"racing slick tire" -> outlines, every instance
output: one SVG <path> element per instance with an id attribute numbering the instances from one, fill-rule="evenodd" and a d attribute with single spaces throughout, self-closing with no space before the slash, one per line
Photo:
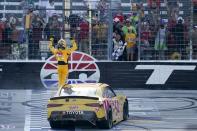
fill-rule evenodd
<path id="1" fill-rule="evenodd" d="M 127 120 L 129 117 L 129 108 L 127 99 L 124 103 L 123 110 L 123 120 Z"/>
<path id="2" fill-rule="evenodd" d="M 61 123 L 57 121 L 50 120 L 49 123 L 52 129 L 62 128 L 61 127 Z"/>
<path id="3" fill-rule="evenodd" d="M 113 119 L 112 112 L 111 108 L 110 108 L 107 114 L 107 119 L 99 122 L 97 124 L 99 128 L 104 129 L 111 129 L 113 126 Z"/>

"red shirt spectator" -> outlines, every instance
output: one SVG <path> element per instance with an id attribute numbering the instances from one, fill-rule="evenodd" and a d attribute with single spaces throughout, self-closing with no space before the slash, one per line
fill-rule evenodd
<path id="1" fill-rule="evenodd" d="M 117 18 L 118 18 L 121 23 L 123 23 L 124 19 L 124 16 L 122 14 L 118 13 L 114 18 L 114 19 Z"/>
<path id="2" fill-rule="evenodd" d="M 142 41 L 147 40 L 149 40 L 150 35 L 151 35 L 150 31 L 142 31 L 141 34 L 141 39 Z"/>
<path id="3" fill-rule="evenodd" d="M 152 8 L 160 7 L 160 0 L 147 0 L 148 5 L 151 9 Z"/>
<path id="4" fill-rule="evenodd" d="M 80 39 L 87 39 L 88 38 L 89 26 L 89 25 L 87 21 L 82 21 L 79 26 L 80 28 Z"/>
<path id="5" fill-rule="evenodd" d="M 171 18 L 168 23 L 168 30 L 170 31 L 174 30 L 173 29 L 176 25 L 176 20 L 172 18 Z"/>
<path id="6" fill-rule="evenodd" d="M 13 25 L 12 30 L 11 39 L 13 43 L 17 43 L 18 42 L 19 34 L 20 33 L 18 29 L 17 30 L 16 25 Z"/>
<path id="7" fill-rule="evenodd" d="M 175 49 L 175 44 L 176 46 L 174 35 L 170 32 L 168 32 L 167 39 L 168 48 L 171 49 Z"/>
<path id="8" fill-rule="evenodd" d="M 192 0 L 193 4 L 196 5 L 197 5 L 197 0 Z"/>
<path id="9" fill-rule="evenodd" d="M 0 21 L 0 41 L 4 40 L 3 39 L 2 40 L 3 36 L 2 34 L 5 28 L 5 23 L 2 21 Z"/>

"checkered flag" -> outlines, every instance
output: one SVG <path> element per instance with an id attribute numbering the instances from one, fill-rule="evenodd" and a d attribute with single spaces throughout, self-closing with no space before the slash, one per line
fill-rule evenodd
<path id="1" fill-rule="evenodd" d="M 124 43 L 124 45 L 122 41 L 121 43 L 123 44 L 119 46 L 112 54 L 114 60 L 118 60 L 121 55 L 122 55 L 127 44 L 128 43 Z"/>

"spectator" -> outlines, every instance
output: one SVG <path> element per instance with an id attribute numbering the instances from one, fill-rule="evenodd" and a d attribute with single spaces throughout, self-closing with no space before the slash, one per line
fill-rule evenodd
<path id="1" fill-rule="evenodd" d="M 189 45 L 190 34 L 188 26 L 189 27 L 190 27 L 190 23 L 191 23 L 189 18 L 187 17 L 185 17 L 183 25 L 184 25 L 184 43 L 186 48 L 188 48 L 187 46 Z M 188 49 L 186 49 L 186 50 L 187 50 Z"/>
<path id="2" fill-rule="evenodd" d="M 97 8 L 99 12 L 99 19 L 100 21 L 104 21 L 106 17 L 107 13 L 108 6 L 106 0 L 100 0 L 98 3 Z"/>
<path id="3" fill-rule="evenodd" d="M 149 8 L 154 9 L 158 9 L 160 6 L 160 0 L 147 0 L 147 1 Z"/>
<path id="4" fill-rule="evenodd" d="M 5 28 L 5 24 L 6 18 L 2 18 L 0 21 L 0 43 L 3 42 L 3 33 Z"/>
<path id="5" fill-rule="evenodd" d="M 24 16 L 26 14 L 27 14 L 30 8 L 33 9 L 34 8 L 34 4 L 33 0 L 22 0 L 20 3 L 20 7 L 22 7 L 23 11 Z"/>
<path id="6" fill-rule="evenodd" d="M 16 27 L 16 26 L 18 23 L 18 18 L 13 15 L 12 14 L 9 18 L 10 27 L 12 32 L 11 33 L 11 42 L 14 43 L 18 43 L 19 33 L 19 31 Z"/>
<path id="7" fill-rule="evenodd" d="M 26 43 L 29 43 L 31 38 L 30 37 L 31 34 L 30 34 L 32 30 L 32 21 L 33 13 L 33 9 L 29 9 L 27 14 L 25 16 L 25 22 L 24 20 L 25 24 L 25 29 L 26 39 Z"/>
<path id="8" fill-rule="evenodd" d="M 166 4 L 168 12 L 168 16 L 171 17 L 175 18 L 176 20 L 178 18 L 179 12 L 179 0 L 164 0 L 164 1 Z"/>
<path id="9" fill-rule="evenodd" d="M 113 26 L 113 30 L 114 32 L 120 29 L 122 25 L 120 22 L 121 21 L 117 18 L 116 18 L 112 21 L 114 21 Z M 121 28 L 121 30 L 122 30 L 122 29 Z"/>
<path id="10" fill-rule="evenodd" d="M 150 59 L 147 57 L 151 57 L 150 49 L 150 45 L 149 40 L 151 36 L 151 33 L 148 23 L 144 22 L 142 26 L 141 33 L 141 39 L 140 48 L 140 52 L 141 58 L 148 59 Z"/>
<path id="11" fill-rule="evenodd" d="M 133 11 L 138 11 L 138 8 L 137 3 L 133 3 L 131 4 L 132 10 Z"/>
<path id="12" fill-rule="evenodd" d="M 93 36 L 94 40 L 93 38 L 94 43 L 98 43 L 96 44 L 103 43 L 107 43 L 108 33 L 108 28 L 107 24 L 103 22 L 104 23 L 97 21 L 95 25 L 93 27 Z"/>
<path id="13" fill-rule="evenodd" d="M 50 38 L 50 27 L 51 23 L 48 22 L 45 27 L 44 30 L 44 39 L 49 40 Z"/>
<path id="14" fill-rule="evenodd" d="M 75 37 L 76 36 L 77 28 L 78 26 L 79 28 L 80 18 L 77 14 L 71 14 L 68 19 L 68 22 L 70 26 L 70 29 L 71 37 Z"/>
<path id="15" fill-rule="evenodd" d="M 192 33 L 192 38 L 193 52 L 193 59 L 197 59 L 197 26 L 194 26 Z"/>
<path id="16" fill-rule="evenodd" d="M 176 19 L 174 17 L 170 17 L 167 25 L 168 31 L 172 32 L 174 29 L 176 25 Z"/>
<path id="17" fill-rule="evenodd" d="M 11 23 L 6 22 L 8 23 L 5 23 L 5 28 L 3 32 L 3 43 L 11 43 L 11 38 L 12 30 L 10 24 Z"/>
<path id="18" fill-rule="evenodd" d="M 42 33 L 44 24 L 44 20 L 36 13 L 35 13 L 32 20 L 32 33 L 33 43 L 37 43 L 38 44 L 41 39 L 42 41 Z"/>
<path id="19" fill-rule="evenodd" d="M 136 27 L 137 24 L 139 20 L 139 17 L 137 13 L 135 12 L 133 12 L 133 14 L 130 18 L 130 20 L 133 26 Z"/>
<path id="20" fill-rule="evenodd" d="M 121 37 L 121 39 L 124 43 L 125 39 L 125 36 L 123 30 L 122 31 L 123 26 L 119 19 L 117 18 L 114 19 L 113 28 L 113 32 L 114 32 L 120 35 Z"/>
<path id="21" fill-rule="evenodd" d="M 12 41 L 11 48 L 11 54 L 13 55 L 10 55 L 11 59 L 19 59 L 20 57 L 19 49 L 19 45 L 18 41 L 19 39 L 19 35 L 20 33 L 18 29 L 17 29 L 15 24 L 11 24 L 12 33 L 11 36 L 11 43 Z"/>
<path id="22" fill-rule="evenodd" d="M 29 44 L 29 59 L 37 59 L 41 58 L 39 56 L 39 41 L 42 40 L 42 33 L 44 21 L 42 18 L 40 18 L 37 12 L 34 12 L 34 14 L 32 20 L 32 43 Z"/>
<path id="23" fill-rule="evenodd" d="M 88 38 L 89 34 L 89 23 L 85 20 L 84 20 L 80 23 L 79 28 L 80 26 L 80 35 L 79 33 L 80 40 L 79 47 L 80 51 L 84 52 L 89 54 L 89 38 L 88 40 L 89 36 Z"/>
<path id="24" fill-rule="evenodd" d="M 166 32 L 165 25 L 163 24 L 161 24 L 156 36 L 155 42 L 155 46 L 154 47 L 156 51 L 156 53 L 158 53 L 160 59 L 163 60 L 165 59 L 165 52 L 163 51 L 167 50 L 166 41 Z"/>
<path id="25" fill-rule="evenodd" d="M 61 37 L 61 24 L 58 19 L 58 16 L 57 15 L 53 15 L 51 23 L 51 26 L 49 27 L 50 29 L 50 35 L 53 36 L 54 36 L 54 43 L 56 44 Z"/>
<path id="26" fill-rule="evenodd" d="M 12 31 L 11 38 L 12 43 L 18 43 L 19 35 L 20 32 L 19 31 L 16 27 L 16 25 L 12 25 L 11 27 Z"/>
<path id="27" fill-rule="evenodd" d="M 19 22 L 18 18 L 12 14 L 11 15 L 9 18 L 9 22 L 11 26 L 13 25 L 17 25 Z"/>
<path id="28" fill-rule="evenodd" d="M 99 25 L 99 29 L 100 39 L 99 37 L 100 43 L 107 43 L 108 29 L 107 31 L 108 27 L 106 23 L 105 25 L 104 21 L 102 24 L 102 21 Z"/>
<path id="29" fill-rule="evenodd" d="M 98 44 L 100 42 L 100 38 L 99 40 L 100 36 L 100 33 L 99 28 L 100 30 L 99 25 L 99 21 L 95 21 L 95 23 L 92 28 L 92 40 L 93 44 Z"/>
<path id="30" fill-rule="evenodd" d="M 52 16 L 53 18 L 53 16 L 55 13 L 55 4 L 54 6 L 55 2 L 54 0 L 49 0 L 46 6 L 46 11 L 47 21 L 46 21 L 47 23 Z"/>
<path id="31" fill-rule="evenodd" d="M 185 48 L 184 45 L 185 44 L 184 41 L 184 30 L 183 19 L 184 18 L 180 17 L 178 18 L 178 22 L 175 27 L 173 32 L 174 34 L 177 48 L 176 48 L 179 53 L 182 54 L 181 56 L 183 57 L 183 52 Z"/>
<path id="32" fill-rule="evenodd" d="M 118 33 L 117 35 L 116 33 L 115 38 L 113 38 L 113 46 L 112 44 L 113 48 L 112 59 L 118 61 L 122 61 L 123 59 L 123 54 L 125 46 L 125 45 L 121 39 L 121 37 Z"/>
<path id="33" fill-rule="evenodd" d="M 136 44 L 136 35 L 132 28 L 128 28 L 128 33 L 126 34 L 125 41 L 127 44 L 126 48 L 127 50 L 127 60 L 129 61 L 133 61 L 134 60 L 134 56 Z"/>
<path id="34" fill-rule="evenodd" d="M 115 20 L 117 17 L 122 24 L 124 21 L 124 17 L 121 11 L 119 11 L 114 18 Z"/>
<path id="35" fill-rule="evenodd" d="M 137 34 L 137 32 L 134 26 L 132 26 L 129 19 L 128 20 L 127 18 L 126 23 L 122 28 L 122 30 L 124 33 L 125 36 L 128 32 L 128 30 L 129 28 L 133 30 L 132 31 L 136 34 Z"/>
<path id="36" fill-rule="evenodd" d="M 168 31 L 167 34 L 167 42 L 168 46 L 167 44 L 168 48 L 169 52 L 168 50 L 169 54 L 172 54 L 177 51 L 176 49 L 176 45 L 175 38 L 172 32 Z"/>

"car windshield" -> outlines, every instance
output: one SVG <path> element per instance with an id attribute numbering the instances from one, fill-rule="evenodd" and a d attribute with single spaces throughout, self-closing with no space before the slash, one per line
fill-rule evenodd
<path id="1" fill-rule="evenodd" d="M 67 87 L 69 88 L 62 88 L 61 93 L 60 91 L 60 96 L 85 96 L 94 97 L 98 97 L 96 94 L 96 88 L 88 87 L 73 87 L 75 88 L 71 87 Z"/>

